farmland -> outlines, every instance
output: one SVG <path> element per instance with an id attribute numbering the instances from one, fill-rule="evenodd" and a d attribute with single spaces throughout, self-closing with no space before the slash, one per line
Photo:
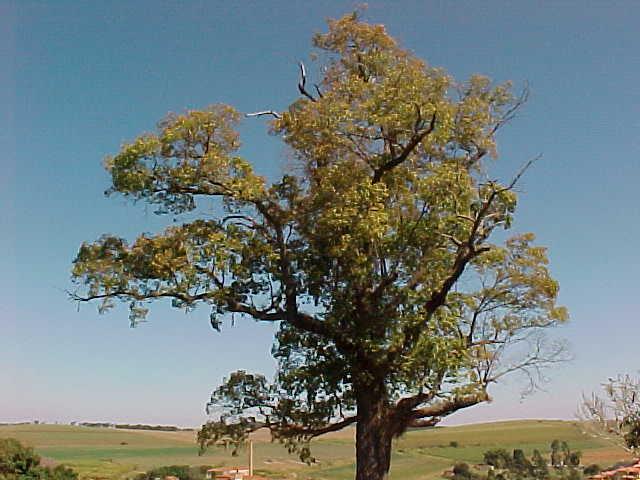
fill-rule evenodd
<path id="1" fill-rule="evenodd" d="M 18 425 L 0 427 L 0 438 L 13 437 L 36 448 L 37 452 L 47 459 L 72 466 L 85 478 L 124 479 L 156 466 L 176 464 L 191 465 L 233 465 L 246 463 L 243 451 L 238 458 L 221 448 L 212 449 L 199 457 L 193 431 L 167 432 L 120 430 L 60 425 Z M 485 450 L 498 447 L 507 449 L 522 448 L 528 455 L 536 448 L 546 453 L 551 440 L 556 438 L 568 442 L 572 448 L 584 451 L 583 464 L 598 463 L 604 466 L 627 458 L 625 452 L 583 434 L 575 422 L 529 420 L 439 428 L 426 431 L 411 431 L 395 443 L 390 479 L 427 479 L 436 478 L 456 461 L 479 463 Z M 257 435 L 255 439 L 255 458 L 257 471 L 275 478 L 284 478 L 337 480 L 353 478 L 353 430 L 347 430 L 313 442 L 312 452 L 319 462 L 311 467 L 300 463 L 295 455 L 289 455 L 282 446 L 270 443 L 267 435 Z"/>

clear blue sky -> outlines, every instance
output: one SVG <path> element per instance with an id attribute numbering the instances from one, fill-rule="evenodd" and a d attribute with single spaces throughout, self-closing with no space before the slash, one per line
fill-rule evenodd
<path id="1" fill-rule="evenodd" d="M 149 129 L 166 113 L 225 101 L 246 112 L 266 108 L 281 109 L 296 98 L 297 60 L 308 59 L 311 34 L 324 29 L 324 18 L 340 16 L 354 8 L 351 2 L 242 1 L 111 1 L 107 2 L 0 0 L 0 229 L 0 420 L 108 420 L 197 425 L 204 420 L 203 408 L 210 391 L 228 372 L 240 368 L 272 374 L 271 328 L 248 323 L 225 328 L 220 335 L 210 329 L 204 308 L 188 315 L 162 307 L 153 310 L 148 323 L 131 330 L 123 308 L 100 317 L 91 305 L 79 309 L 66 299 L 71 262 L 81 242 L 108 232 L 132 238 L 138 231 L 155 232 L 169 219 L 157 219 L 148 208 L 101 195 L 109 183 L 100 161 L 122 143 Z M 516 381 L 495 388 L 493 405 L 473 408 L 452 418 L 455 423 L 517 417 L 573 417 L 580 394 L 596 388 L 609 376 L 638 369 L 640 248 L 638 185 L 640 178 L 640 2 L 575 2 L 370 1 L 366 19 L 386 24 L 388 31 L 420 56 L 461 78 L 475 72 L 531 85 L 532 97 L 520 118 L 500 133 L 501 156 L 493 172 L 503 179 L 534 155 L 544 155 L 524 179 L 516 231 L 536 231 L 540 243 L 549 246 L 553 273 L 561 283 L 561 300 L 571 311 L 572 323 L 557 332 L 571 343 L 575 361 L 548 373 L 551 380 L 544 391 L 520 402 Z M 243 153 L 265 175 L 277 174 L 285 163 L 282 146 L 266 134 L 262 119 L 242 123 Z"/>

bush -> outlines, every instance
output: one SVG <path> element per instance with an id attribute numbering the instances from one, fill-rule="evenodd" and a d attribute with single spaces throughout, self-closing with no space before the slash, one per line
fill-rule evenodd
<path id="1" fill-rule="evenodd" d="M 513 454 L 513 459 L 511 469 L 515 472 L 526 476 L 529 475 L 533 475 L 533 466 L 526 457 L 522 449 L 514 449 Z"/>
<path id="2" fill-rule="evenodd" d="M 542 455 L 537 449 L 533 451 L 532 460 L 531 460 L 533 467 L 533 474 L 534 478 L 539 479 L 548 479 L 550 476 L 549 470 L 547 464 L 547 462 Z"/>
<path id="3" fill-rule="evenodd" d="M 63 465 L 59 465 L 52 469 L 46 468 L 44 478 L 47 480 L 78 480 L 78 474 L 70 468 Z"/>
<path id="4" fill-rule="evenodd" d="M 0 480 L 77 480 L 78 474 L 71 469 L 62 465 L 57 466 L 52 469 L 40 465 L 40 458 L 31 447 L 24 446 L 17 440 L 11 438 L 7 439 L 0 439 Z"/>
<path id="5" fill-rule="evenodd" d="M 573 451 L 575 452 L 570 452 L 568 456 L 568 465 L 573 466 L 579 466 L 581 461 L 582 453 L 579 451 Z"/>
<path id="6" fill-rule="evenodd" d="M 470 467 L 467 463 L 456 463 L 453 468 L 453 478 L 459 480 L 471 480 L 473 477 Z"/>
<path id="7" fill-rule="evenodd" d="M 507 469 L 512 467 L 513 461 L 511 457 L 507 451 L 503 449 L 492 449 L 494 450 L 489 450 L 484 453 L 484 463 L 485 463 L 498 469 Z"/>
<path id="8" fill-rule="evenodd" d="M 574 468 L 571 468 L 566 476 L 566 480 L 582 480 L 582 475 L 580 471 Z"/>
<path id="9" fill-rule="evenodd" d="M 163 479 L 167 476 L 175 476 L 183 480 L 190 480 L 191 478 L 189 470 L 189 466 L 185 465 L 174 465 L 168 466 L 160 467 L 153 469 L 145 473 L 138 475 L 137 480 L 154 480 L 155 478 L 159 478 Z"/>
<path id="10" fill-rule="evenodd" d="M 26 447 L 14 439 L 10 438 L 8 439 L 0 439 L 0 476 L 10 478 L 17 475 L 24 476 L 36 476 L 35 470 L 39 467 L 40 461 L 40 457 L 35 453 L 31 447 Z"/>
<path id="11" fill-rule="evenodd" d="M 449 446 L 455 448 L 459 447 L 459 443 L 458 442 L 454 440 L 449 442 Z"/>
<path id="12" fill-rule="evenodd" d="M 163 480 L 166 476 L 175 476 L 182 480 L 200 480 L 204 479 L 208 466 L 201 466 L 191 467 L 187 465 L 172 465 L 170 466 L 165 466 L 156 468 L 145 473 L 139 474 L 136 478 L 136 480 L 155 480 L 155 478 L 159 478 Z"/>
<path id="13" fill-rule="evenodd" d="M 602 471 L 601 467 L 597 464 L 591 464 L 584 468 L 583 472 L 585 475 L 589 475 L 589 476 L 598 474 Z"/>

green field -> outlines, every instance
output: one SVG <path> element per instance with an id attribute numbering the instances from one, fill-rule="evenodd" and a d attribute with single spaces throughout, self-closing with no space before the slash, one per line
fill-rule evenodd
<path id="1" fill-rule="evenodd" d="M 199 456 L 194 440 L 194 432 L 167 432 L 131 431 L 57 425 L 20 425 L 16 426 L 0 426 L 0 437 L 13 437 L 34 447 L 38 453 L 47 459 L 72 466 L 85 478 L 102 479 L 124 479 L 156 466 L 180 464 L 217 466 L 247 464 L 244 451 L 236 458 L 223 449 L 212 449 L 203 456 Z M 546 453 L 550 440 L 557 439 L 567 441 L 572 449 L 584 451 L 584 464 L 598 463 L 604 466 L 626 458 L 625 452 L 584 434 L 575 422 L 529 420 L 439 428 L 426 431 L 413 431 L 396 441 L 390 478 L 412 480 L 436 478 L 456 461 L 479 463 L 485 450 L 498 447 L 507 449 L 522 448 L 528 455 L 536 448 Z M 280 445 L 270 443 L 263 435 L 256 438 L 254 447 L 256 471 L 272 478 L 344 480 L 353 478 L 353 430 L 342 432 L 314 442 L 312 452 L 318 461 L 315 465 L 307 466 L 299 462 L 296 456 L 288 454 Z M 450 446 L 450 442 L 457 442 L 457 447 Z"/>

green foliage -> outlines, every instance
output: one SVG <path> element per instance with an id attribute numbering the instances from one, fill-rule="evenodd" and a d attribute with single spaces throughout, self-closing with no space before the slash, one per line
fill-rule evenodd
<path id="1" fill-rule="evenodd" d="M 78 474 L 73 470 L 63 465 L 56 465 L 53 469 L 47 468 L 44 469 L 44 474 L 41 478 L 48 480 L 78 480 Z"/>
<path id="2" fill-rule="evenodd" d="M 539 450 L 535 449 L 533 452 L 531 462 L 533 466 L 533 474 L 534 478 L 541 479 L 548 479 L 550 475 L 549 470 L 547 464 L 547 460 L 544 458 Z"/>
<path id="3" fill-rule="evenodd" d="M 472 471 L 470 467 L 467 463 L 462 462 L 454 465 L 453 469 L 453 473 L 452 480 L 476 480 L 480 478 L 478 474 Z"/>
<path id="4" fill-rule="evenodd" d="M 11 438 L 7 439 L 0 439 L 0 477 L 9 479 L 22 477 L 31 478 L 39 478 L 41 474 L 40 467 L 40 457 L 35 453 L 31 447 L 26 447 L 16 440 Z"/>
<path id="5" fill-rule="evenodd" d="M 516 473 L 523 476 L 533 476 L 534 469 L 532 464 L 526 457 L 522 449 L 514 449 L 513 454 L 513 460 L 511 470 Z"/>
<path id="6" fill-rule="evenodd" d="M 565 472 L 563 472 L 563 479 L 570 480 L 581 480 L 583 477 L 582 472 L 575 468 L 570 468 Z"/>
<path id="7" fill-rule="evenodd" d="M 373 463 L 378 477 L 388 466 L 391 441 L 411 427 L 432 426 L 455 411 L 489 400 L 488 387 L 508 373 L 524 372 L 535 386 L 540 369 L 562 358 L 562 346 L 545 341 L 544 330 L 568 319 L 565 309 L 556 304 L 559 286 L 549 273 L 546 249 L 535 245 L 533 233 L 514 234 L 503 242 L 498 232 L 511 228 L 517 202 L 514 180 L 501 182 L 486 176 L 486 158 L 497 156 L 495 133 L 510 120 L 527 97 L 514 95 L 509 84 L 496 85 L 481 75 L 459 82 L 400 47 L 382 26 L 360 22 L 356 14 L 330 21 L 328 32 L 313 37 L 323 72 L 316 97 L 306 92 L 304 77 L 299 87 L 303 95 L 271 121 L 271 132 L 289 146 L 298 165 L 270 185 L 238 154 L 237 111 L 223 104 L 164 118 L 155 132 L 138 137 L 104 162 L 113 182 L 108 192 L 155 205 L 158 213 L 199 215 L 209 198 L 220 199 L 219 216 L 173 226 L 158 235 L 142 235 L 132 242 L 109 235 L 81 246 L 73 266 L 77 301 L 98 300 L 101 313 L 109 310 L 117 300 L 129 303 L 132 326 L 146 318 L 150 302 L 169 298 L 173 307 L 190 310 L 202 303 L 210 308 L 210 324 L 219 331 L 226 314 L 278 324 L 273 352 L 279 367 L 273 383 L 258 375 L 236 372 L 213 393 L 210 405 L 214 418 L 198 434 L 201 447 L 222 443 L 237 449 L 251 431 L 264 426 L 291 450 L 310 462 L 309 440 L 358 421 L 379 454 L 357 456 Z M 361 438 L 357 448 L 374 448 Z"/>
<path id="8" fill-rule="evenodd" d="M 500 471 L 501 474 L 506 477 L 519 479 L 528 478 L 543 480 L 549 479 L 552 476 L 548 468 L 547 461 L 538 449 L 534 449 L 532 455 L 531 459 L 526 458 L 523 449 L 514 449 L 512 458 L 505 449 L 495 449 L 484 452 L 484 462 Z M 551 451 L 552 465 L 558 468 L 558 471 L 563 478 L 568 478 L 576 473 L 570 473 L 579 466 L 582 453 L 578 451 L 572 451 L 566 441 L 554 440 L 551 444 Z M 561 469 L 562 466 L 571 467 L 570 469 Z M 556 463 L 552 462 L 554 458 Z M 564 453 L 564 457 L 560 454 Z M 495 473 L 491 476 L 495 477 Z"/>
<path id="9" fill-rule="evenodd" d="M 580 465 L 580 463 L 582 456 L 582 452 L 578 451 L 574 451 L 569 454 L 566 464 L 570 466 L 576 467 Z"/>
<path id="10" fill-rule="evenodd" d="M 186 465 L 174 465 L 170 466 L 166 466 L 155 468 L 143 474 L 139 474 L 136 478 L 136 480 L 154 480 L 157 478 L 163 479 L 167 476 L 175 476 L 182 480 L 202 480 L 204 477 L 198 469 L 193 469 Z"/>
<path id="11" fill-rule="evenodd" d="M 567 442 L 566 441 L 562 441 L 560 445 L 560 449 L 562 453 L 562 461 L 564 465 L 569 465 L 569 463 L 571 452 Z"/>
<path id="12" fill-rule="evenodd" d="M 551 465 L 557 468 L 562 466 L 562 456 L 560 452 L 561 448 L 560 440 L 554 439 L 550 445 L 551 451 Z"/>
<path id="13" fill-rule="evenodd" d="M 488 465 L 492 466 L 498 469 L 510 469 L 513 463 L 513 459 L 505 449 L 494 449 L 484 452 L 484 463 Z"/>
<path id="14" fill-rule="evenodd" d="M 0 439 L 0 480 L 77 480 L 78 476 L 73 470 L 62 465 L 58 465 L 52 469 L 48 467 L 44 467 L 40 465 L 40 457 L 34 452 L 33 448 L 24 446 L 16 440 L 10 438 L 8 439 Z"/>

